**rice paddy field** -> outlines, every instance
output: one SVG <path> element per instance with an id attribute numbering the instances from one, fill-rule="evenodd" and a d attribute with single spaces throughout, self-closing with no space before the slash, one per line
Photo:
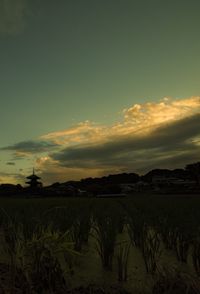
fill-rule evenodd
<path id="1" fill-rule="evenodd" d="M 150 293 L 154 294 L 163 293 L 200 293 L 200 195 L 166 195 L 138 194 L 119 199 L 77 198 L 0 198 L 0 293 L 118 293 Z"/>

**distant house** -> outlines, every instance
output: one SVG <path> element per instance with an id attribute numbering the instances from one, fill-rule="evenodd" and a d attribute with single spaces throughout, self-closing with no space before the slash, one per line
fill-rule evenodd
<path id="1" fill-rule="evenodd" d="M 166 190 L 167 191 L 186 192 L 191 190 L 194 189 L 195 185 L 195 181 L 194 181 L 187 179 L 183 179 L 175 177 L 157 176 L 153 176 L 152 179 L 152 187 L 153 189 L 158 191 L 158 190 L 162 191 Z"/>
<path id="2" fill-rule="evenodd" d="M 164 176 L 160 176 L 156 175 L 152 177 L 152 184 L 155 185 L 168 185 L 173 182 L 179 181 L 179 179 L 167 177 L 163 175 Z"/>
<path id="3" fill-rule="evenodd" d="M 128 193 L 135 190 L 135 185 L 137 184 L 133 183 L 122 183 L 124 184 L 120 184 L 120 186 L 122 193 Z"/>
<path id="4" fill-rule="evenodd" d="M 143 181 L 139 181 L 136 183 L 122 184 L 120 185 L 123 193 L 128 193 L 132 192 L 143 191 L 149 189 L 149 186 L 151 186 L 147 183 Z"/>
<path id="5" fill-rule="evenodd" d="M 45 187 L 43 193 L 48 196 L 57 196 L 68 197 L 85 196 L 87 192 L 82 190 L 78 189 L 72 185 L 71 185 L 67 183 L 55 183 L 50 186 Z"/>
<path id="6" fill-rule="evenodd" d="M 154 176 L 152 179 L 152 184 L 171 185 L 178 185 L 191 184 L 195 182 L 190 180 L 184 179 L 182 179 L 174 177 L 158 176 Z"/>
<path id="7" fill-rule="evenodd" d="M 114 194 L 97 194 L 96 197 L 99 198 L 118 198 L 128 196 L 124 193 L 116 193 Z"/>

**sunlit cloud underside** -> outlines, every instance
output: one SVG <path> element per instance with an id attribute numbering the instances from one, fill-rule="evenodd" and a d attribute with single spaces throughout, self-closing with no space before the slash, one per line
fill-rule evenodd
<path id="1" fill-rule="evenodd" d="M 153 168 L 174 168 L 181 167 L 190 162 L 200 160 L 200 131 L 199 127 L 200 123 L 200 97 L 192 97 L 182 99 L 164 98 L 158 102 L 151 102 L 140 104 L 135 104 L 129 108 L 122 110 L 118 120 L 114 125 L 101 125 L 96 122 L 85 121 L 66 129 L 48 133 L 35 140 L 20 142 L 13 145 L 2 148 L 2 151 L 11 153 L 13 161 L 17 159 L 29 159 L 34 156 L 34 163 L 35 167 L 41 175 L 45 184 L 57 181 L 64 181 L 92 176 L 92 177 L 105 175 L 110 173 L 131 172 L 137 172 L 141 174 Z M 20 160 L 18 160 L 16 165 L 20 164 Z"/>

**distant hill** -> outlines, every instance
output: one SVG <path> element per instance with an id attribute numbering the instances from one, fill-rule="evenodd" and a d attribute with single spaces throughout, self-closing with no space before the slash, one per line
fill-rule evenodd
<path id="1" fill-rule="evenodd" d="M 136 173 L 128 173 L 112 174 L 107 176 L 91 178 L 91 177 L 79 180 L 80 181 L 67 181 L 63 183 L 56 182 L 51 185 L 42 188 L 42 186 L 34 190 L 29 187 L 22 187 L 21 185 L 5 184 L 0 184 L 0 196 L 5 196 L 26 195 L 30 195 L 34 194 L 42 196 L 60 195 L 69 196 L 73 195 L 76 196 L 81 194 L 82 196 L 86 192 L 90 195 L 94 195 L 108 193 L 121 193 L 121 184 L 134 184 L 139 182 L 152 183 L 152 180 L 155 176 L 169 178 L 173 178 L 185 180 L 197 179 L 196 182 L 199 183 L 200 181 L 200 163 L 188 164 L 185 169 L 176 169 L 172 170 L 168 169 L 154 169 L 145 174 L 141 176 Z"/>

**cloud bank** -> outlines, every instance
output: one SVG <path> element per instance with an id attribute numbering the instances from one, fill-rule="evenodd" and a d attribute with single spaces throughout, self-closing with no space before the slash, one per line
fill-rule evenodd
<path id="1" fill-rule="evenodd" d="M 78 179 L 90 176 L 100 176 L 111 173 L 126 172 L 137 172 L 141 174 L 153 168 L 171 168 L 184 167 L 187 163 L 200 160 L 200 97 L 192 97 L 181 99 L 164 98 L 158 102 L 151 102 L 140 104 L 135 104 L 129 108 L 122 111 L 121 116 L 117 123 L 110 125 L 102 125 L 88 121 L 82 122 L 70 128 L 55 132 L 45 134 L 37 140 L 22 142 L 2 148 L 2 150 L 25 153 L 31 155 L 37 155 L 36 162 L 36 167 L 40 172 L 44 182 L 48 183 L 56 181 L 63 181 L 73 179 Z"/>
<path id="2" fill-rule="evenodd" d="M 60 131 L 47 134 L 41 137 L 45 140 L 51 140 L 62 146 L 58 151 L 48 153 L 48 158 L 38 164 L 42 168 L 44 176 L 47 168 L 48 170 L 55 169 L 68 178 L 78 178 L 88 176 L 99 176 L 104 174 L 122 172 L 130 172 L 135 171 L 142 174 L 151 169 L 156 168 L 171 168 L 182 167 L 189 162 L 200 160 L 200 97 L 189 97 L 191 98 L 180 99 L 164 98 L 158 102 L 151 102 L 140 104 L 136 104 L 129 108 L 122 111 L 123 118 L 118 122 L 110 126 L 96 124 L 88 121 L 80 123 L 76 126 Z"/>
<path id="3" fill-rule="evenodd" d="M 50 141 L 34 140 L 30 140 L 28 141 L 24 141 L 17 143 L 16 144 L 0 148 L 0 150 L 9 151 L 15 151 L 19 153 L 24 154 L 24 156 L 29 154 L 45 152 L 45 151 L 49 151 L 50 149 L 58 146 L 59 145 L 55 143 Z"/>

